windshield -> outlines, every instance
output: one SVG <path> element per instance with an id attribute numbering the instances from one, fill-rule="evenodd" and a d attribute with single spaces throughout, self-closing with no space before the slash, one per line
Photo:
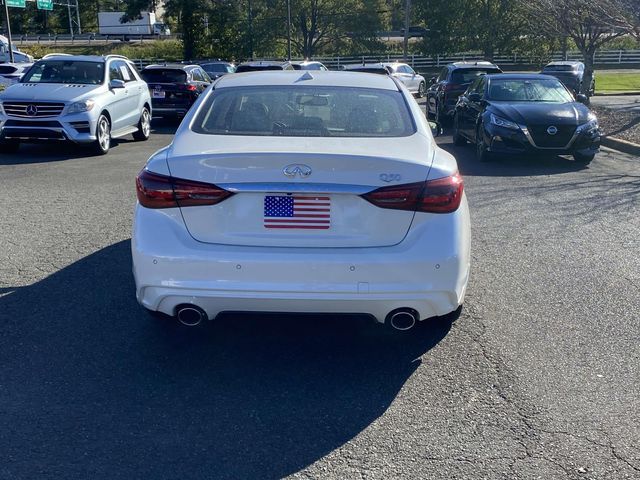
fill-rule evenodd
<path id="1" fill-rule="evenodd" d="M 21 83 L 48 83 L 71 84 L 90 84 L 97 85 L 103 83 L 105 75 L 103 62 L 80 61 L 70 60 L 46 60 L 35 63 L 23 78 Z"/>
<path id="2" fill-rule="evenodd" d="M 232 66 L 231 65 L 221 64 L 206 64 L 202 65 L 202 67 L 206 72 L 211 73 L 233 73 L 234 71 Z"/>
<path id="3" fill-rule="evenodd" d="M 261 86 L 259 87 L 224 88 L 214 91 L 203 104 L 193 124 L 193 131 L 204 134 L 227 135 L 284 136 L 391 137 L 407 136 L 416 132 L 409 109 L 400 92 L 389 90 L 342 87 Z"/>
<path id="4" fill-rule="evenodd" d="M 464 84 L 473 82 L 476 78 L 482 75 L 500 73 L 500 70 L 492 68 L 470 68 L 468 69 L 459 69 L 452 72 L 451 82 Z"/>
<path id="5" fill-rule="evenodd" d="M 546 102 L 561 103 L 574 102 L 573 98 L 559 80 L 553 78 L 545 79 L 503 79 L 495 78 L 491 80 L 488 99 L 496 101 L 533 102 Z"/>
<path id="6" fill-rule="evenodd" d="M 146 83 L 183 83 L 187 81 L 187 74 L 183 70 L 175 69 L 150 69 L 141 71 L 141 76 Z"/>

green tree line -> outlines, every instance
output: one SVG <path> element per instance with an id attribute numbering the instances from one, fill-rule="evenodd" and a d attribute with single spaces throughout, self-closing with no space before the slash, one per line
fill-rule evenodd
<path id="1" fill-rule="evenodd" d="M 293 57 L 310 57 L 323 54 L 362 54 L 398 51 L 402 44 L 385 42 L 378 32 L 403 29 L 405 8 L 410 2 L 411 26 L 423 27 L 426 32 L 422 39 L 410 43 L 410 52 L 434 55 L 465 51 L 480 51 L 488 60 L 501 53 L 522 53 L 543 58 L 551 51 L 576 47 L 588 54 L 628 32 L 630 44 L 635 44 L 640 30 L 638 7 L 640 0 L 456 0 L 319 0 L 198 0 L 78 0 L 84 32 L 97 32 L 97 12 L 102 11 L 125 11 L 129 17 L 137 17 L 141 12 L 159 7 L 164 9 L 164 20 L 181 39 L 184 59 L 211 57 L 243 59 L 265 57 L 285 57 L 287 53 L 287 3 L 291 8 L 291 44 Z M 10 9 L 14 34 L 37 33 L 68 33 L 68 12 L 64 6 L 55 6 L 52 12 L 37 10 L 34 2 L 28 2 L 25 9 Z M 587 30 L 598 33 L 599 40 L 593 45 L 583 45 L 582 37 L 574 33 Z"/>

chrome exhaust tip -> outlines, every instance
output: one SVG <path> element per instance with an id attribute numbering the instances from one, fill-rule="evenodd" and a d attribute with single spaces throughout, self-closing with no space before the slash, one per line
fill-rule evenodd
<path id="1" fill-rule="evenodd" d="M 396 331 L 408 331 L 415 327 L 419 319 L 418 313 L 412 309 L 404 308 L 406 309 L 398 309 L 389 313 L 387 317 L 387 324 Z"/>
<path id="2" fill-rule="evenodd" d="M 176 317 L 179 322 L 186 326 L 193 327 L 199 325 L 203 320 L 207 320 L 208 317 L 205 311 L 199 307 L 194 305 L 181 305 L 176 308 Z"/>

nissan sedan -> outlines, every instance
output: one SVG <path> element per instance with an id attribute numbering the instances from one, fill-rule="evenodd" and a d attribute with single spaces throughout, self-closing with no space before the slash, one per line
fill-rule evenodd
<path id="1" fill-rule="evenodd" d="M 176 317 L 183 324 L 194 325 L 228 311 L 308 312 L 366 314 L 396 330 L 410 330 L 418 321 L 459 311 L 464 299 L 470 267 L 470 230 L 468 206 L 455 158 L 436 145 L 428 122 L 409 90 L 390 76 L 343 72 L 272 71 L 223 76 L 199 98 L 180 126 L 171 145 L 153 154 L 136 179 L 137 199 L 132 238 L 133 262 L 137 299 L 144 308 Z"/>

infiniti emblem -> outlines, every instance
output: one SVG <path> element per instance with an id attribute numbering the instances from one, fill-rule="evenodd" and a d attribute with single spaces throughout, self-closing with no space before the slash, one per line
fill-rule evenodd
<path id="1" fill-rule="evenodd" d="M 554 135 L 557 134 L 558 130 L 556 126 L 549 126 L 547 129 L 547 133 L 550 135 Z"/>
<path id="2" fill-rule="evenodd" d="M 26 107 L 26 114 L 30 116 L 36 116 L 38 112 L 37 106 L 31 104 Z"/>
<path id="3" fill-rule="evenodd" d="M 303 164 L 291 164 L 284 167 L 283 170 L 284 175 L 288 177 L 293 178 L 297 176 L 304 178 L 308 177 L 312 173 L 312 169 L 308 166 Z"/>

